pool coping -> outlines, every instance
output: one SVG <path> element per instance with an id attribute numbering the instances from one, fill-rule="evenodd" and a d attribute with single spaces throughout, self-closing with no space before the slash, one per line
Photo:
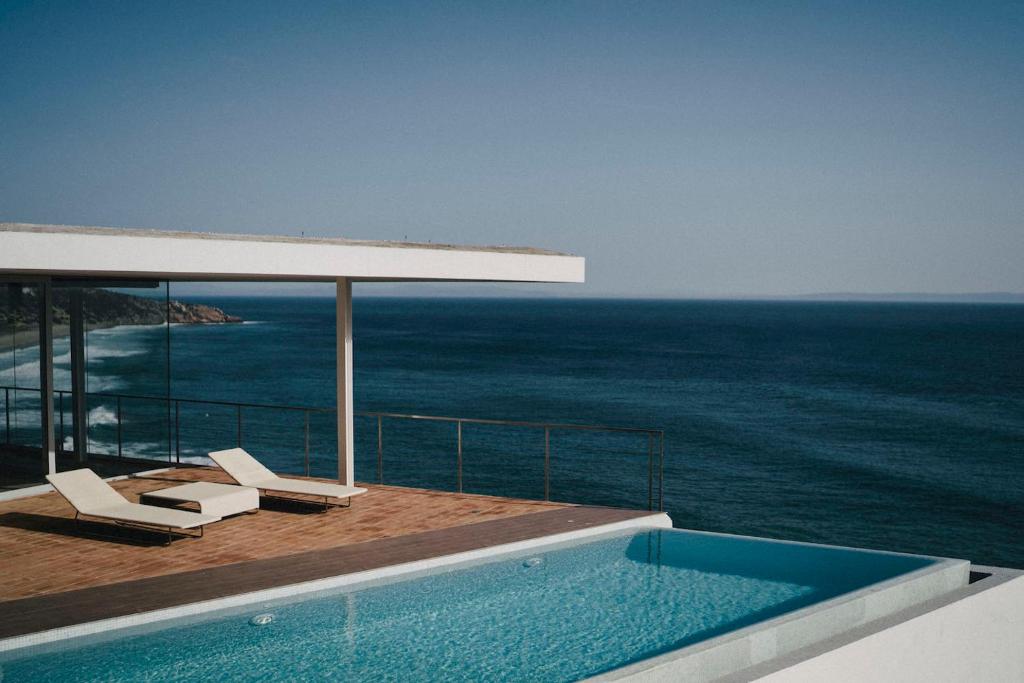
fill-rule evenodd
<path id="1" fill-rule="evenodd" d="M 664 513 L 581 506 L 525 515 L 518 518 L 547 516 L 564 525 L 577 525 L 570 530 L 536 534 L 502 543 L 490 544 L 478 540 L 508 520 L 495 520 L 389 539 L 383 539 L 302 554 L 322 554 L 347 548 L 372 552 L 372 545 L 412 538 L 418 545 L 429 545 L 430 537 L 456 532 L 464 535 L 469 530 L 473 548 L 453 553 L 446 553 L 301 581 L 287 583 L 159 608 L 57 626 L 0 638 L 0 653 L 7 653 L 79 637 L 151 624 L 209 612 L 304 595 L 351 585 L 383 580 L 449 566 L 461 565 L 534 548 L 633 529 L 672 527 L 671 519 Z M 18 603 L 47 599 L 58 601 L 65 594 L 0 602 L 0 622 L 4 612 L 17 611 Z M 141 579 L 137 581 L 112 584 L 70 593 L 102 591 L 108 593 L 119 592 L 131 584 L 144 584 L 154 579 Z M 237 571 L 238 565 L 225 565 L 213 569 L 187 573 L 197 575 Z M 241 564 L 256 565 L 297 558 L 293 555 Z M 170 581 L 179 575 L 171 574 L 155 579 Z M 130 602 L 130 596 L 119 596 L 122 604 Z"/>
<path id="2" fill-rule="evenodd" d="M 765 661 L 720 679 L 717 683 L 743 683 L 771 675 L 842 649 L 858 641 L 878 636 L 913 621 L 929 617 L 940 611 L 954 608 L 991 590 L 998 590 L 1010 583 L 1024 580 L 1024 570 L 1019 569 L 971 564 L 972 579 L 969 585 L 912 606 L 908 608 L 797 650 Z M 975 645 L 968 642 L 965 647 L 972 650 Z M 981 680 L 977 674 L 974 679 Z"/>
<path id="3" fill-rule="evenodd" d="M 589 682 L 620 681 L 715 681 L 847 634 L 915 607 L 949 595 L 968 585 L 971 568 L 970 561 L 935 556 L 858 548 L 691 530 L 684 530 L 692 533 L 721 537 L 742 538 L 772 543 L 851 550 L 888 555 L 927 558 L 936 563 L 793 611 L 702 641 L 584 679 Z"/>

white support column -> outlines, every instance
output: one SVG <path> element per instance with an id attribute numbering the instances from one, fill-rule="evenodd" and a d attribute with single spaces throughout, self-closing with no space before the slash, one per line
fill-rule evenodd
<path id="1" fill-rule="evenodd" d="M 69 290 L 70 302 L 70 338 L 72 393 L 73 445 L 76 464 L 86 463 L 88 455 L 88 424 L 85 375 L 85 335 L 84 312 L 84 293 L 82 288 L 76 287 Z"/>
<path id="2" fill-rule="evenodd" d="M 351 281 L 346 278 L 339 278 L 336 282 L 337 372 L 337 386 L 338 470 L 338 479 L 340 484 L 352 486 L 354 482 L 353 396 L 353 362 Z"/>
<path id="3" fill-rule="evenodd" d="M 52 286 L 50 279 L 46 279 L 39 284 L 39 312 L 38 316 L 39 338 L 40 401 L 42 466 L 47 474 L 56 473 L 56 449 L 53 418 L 54 410 L 53 343 L 52 319 L 53 315 Z"/>

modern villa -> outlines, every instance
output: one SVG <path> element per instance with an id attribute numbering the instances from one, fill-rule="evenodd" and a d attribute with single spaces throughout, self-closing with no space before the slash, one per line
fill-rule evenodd
<path id="1" fill-rule="evenodd" d="M 583 283 L 584 258 L 543 249 L 0 223 L 0 353 L 25 353 L 32 376 L 0 385 L 0 680 L 297 680 L 435 680 L 848 681 L 1024 681 L 1024 572 L 948 558 L 764 539 L 676 528 L 663 510 L 665 435 L 656 425 L 597 425 L 360 411 L 353 400 L 353 284 L 371 282 Z M 170 381 L 172 302 L 160 284 L 189 283 L 330 283 L 335 287 L 336 405 L 326 413 L 314 406 L 270 406 L 176 395 Z M 99 289 L 166 329 L 167 379 L 164 395 L 94 394 L 88 388 L 89 297 Z M 554 486 L 552 433 L 636 439 L 642 466 L 606 483 L 609 506 L 568 501 Z M 544 447 L 522 467 L 536 467 L 537 495 L 475 490 L 464 478 L 464 431 L 476 426 L 534 430 Z M 385 483 L 386 426 L 395 421 L 439 424 L 452 431 L 451 486 L 443 490 Z M 156 454 L 130 452 L 122 411 L 133 401 L 161 434 Z M 280 418 L 298 426 L 287 467 L 270 458 L 251 435 L 261 424 L 273 432 Z M 100 396 L 114 407 L 103 449 L 92 431 L 90 402 Z M 191 409 L 225 414 L 219 428 L 187 436 L 185 424 Z M 318 460 L 310 445 L 311 420 L 332 429 L 331 458 Z M 55 381 L 55 340 L 67 338 L 70 385 Z M 181 446 L 186 437 L 200 443 L 198 460 Z"/>

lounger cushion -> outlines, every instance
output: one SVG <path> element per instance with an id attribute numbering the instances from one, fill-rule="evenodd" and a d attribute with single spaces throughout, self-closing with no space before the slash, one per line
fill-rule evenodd
<path id="1" fill-rule="evenodd" d="M 89 513 L 92 509 L 105 508 L 129 503 L 125 498 L 91 470 L 86 468 L 76 470 L 46 475 L 46 478 L 61 495 L 66 499 L 81 513 Z"/>
<path id="2" fill-rule="evenodd" d="M 91 511 L 86 514 L 91 516 L 155 526 L 182 529 L 188 529 L 219 521 L 220 517 L 182 510 L 130 503 L 126 502 L 116 506 Z"/>
<path id="3" fill-rule="evenodd" d="M 254 483 L 249 486 L 266 490 L 308 495 L 341 498 L 346 498 L 365 493 L 367 489 L 323 482 L 276 477 L 269 480 Z"/>
<path id="4" fill-rule="evenodd" d="M 242 448 L 234 448 L 209 453 L 208 455 L 240 485 L 255 487 L 255 482 L 273 479 L 278 476 L 265 467 Z"/>
<path id="5" fill-rule="evenodd" d="M 208 453 L 208 455 L 240 485 L 271 491 L 339 498 L 347 498 L 364 493 L 366 489 L 335 484 L 298 479 L 281 478 L 265 467 L 243 449 L 236 448 Z"/>
<path id="6" fill-rule="evenodd" d="M 69 501 L 76 510 L 83 515 L 139 524 L 181 529 L 195 528 L 212 522 L 219 521 L 219 517 L 187 511 L 131 503 L 104 481 L 89 468 L 47 475 L 47 479 L 62 496 Z"/>

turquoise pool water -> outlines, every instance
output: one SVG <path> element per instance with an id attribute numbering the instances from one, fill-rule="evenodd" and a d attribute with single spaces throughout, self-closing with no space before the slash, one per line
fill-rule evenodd
<path id="1" fill-rule="evenodd" d="M 15 651 L 0 661 L 2 681 L 176 681 L 227 680 L 291 681 L 305 679 L 364 681 L 508 680 L 571 681 L 594 675 L 780 615 L 933 564 L 926 558 L 704 534 L 677 530 L 656 530 L 605 538 L 571 546 L 329 595 L 178 622 L 144 633 L 127 631 L 116 639 L 71 641 L 19 656 Z M 270 624 L 253 625 L 254 616 L 272 614 Z"/>

